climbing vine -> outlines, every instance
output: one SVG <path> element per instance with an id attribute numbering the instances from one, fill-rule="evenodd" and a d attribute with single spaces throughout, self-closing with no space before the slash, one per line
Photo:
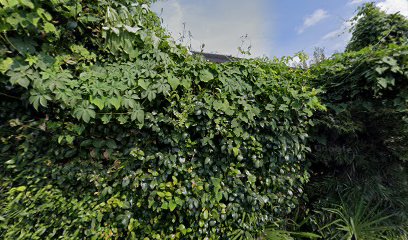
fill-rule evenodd
<path id="1" fill-rule="evenodd" d="M 175 44 L 161 27 L 159 18 L 151 11 L 149 1 L 105 0 L 101 1 L 87 0 L 82 1 L 60 0 L 45 1 L 27 0 L 2 0 L 0 14 L 1 43 L 0 78 L 1 107 L 0 120 L 0 178 L 0 236 L 7 239 L 80 238 L 103 239 L 143 239 L 254 238 L 267 225 L 275 223 L 297 206 L 298 200 L 309 177 L 304 160 L 309 149 L 306 144 L 312 114 L 317 109 L 324 109 L 317 98 L 318 91 L 308 85 L 312 75 L 307 71 L 291 69 L 283 61 L 262 59 L 244 60 L 218 65 L 190 55 L 186 49 Z"/>

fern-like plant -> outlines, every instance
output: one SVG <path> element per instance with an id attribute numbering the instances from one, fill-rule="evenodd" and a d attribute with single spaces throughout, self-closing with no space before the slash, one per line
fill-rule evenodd
<path id="1" fill-rule="evenodd" d="M 387 233 L 395 229 L 388 220 L 394 215 L 390 214 L 387 214 L 386 209 L 382 208 L 379 204 L 374 204 L 370 202 L 366 202 L 363 197 L 360 197 L 354 201 L 346 202 L 342 200 L 340 205 L 335 205 L 331 208 L 324 208 L 322 213 L 331 215 L 333 220 L 320 228 L 320 231 L 325 232 L 325 239 L 360 240 L 369 240 L 384 239 Z"/>

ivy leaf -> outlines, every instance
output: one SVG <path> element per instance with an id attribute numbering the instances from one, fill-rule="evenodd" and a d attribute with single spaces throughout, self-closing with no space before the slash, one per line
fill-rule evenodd
<path id="1" fill-rule="evenodd" d="M 105 143 L 108 148 L 115 149 L 117 148 L 117 144 L 116 143 L 113 139 L 110 139 L 105 142 L 107 143 Z"/>
<path id="2" fill-rule="evenodd" d="M 132 27 L 127 25 L 126 25 L 124 27 L 128 32 L 135 33 L 142 28 L 139 27 L 137 26 Z"/>
<path id="3" fill-rule="evenodd" d="M 232 150 L 234 154 L 234 155 L 236 158 L 239 154 L 239 149 L 235 147 L 232 149 Z"/>
<path id="4" fill-rule="evenodd" d="M 6 1 L 3 1 L 1 2 L 3 6 L 11 8 L 18 5 L 20 3 L 16 0 L 10 0 Z"/>
<path id="5" fill-rule="evenodd" d="M 101 110 L 103 110 L 105 103 L 104 99 L 98 98 L 93 99 L 91 96 L 90 102 L 95 105 Z"/>
<path id="6" fill-rule="evenodd" d="M 386 88 L 387 86 L 387 80 L 388 79 L 384 78 L 381 77 L 376 80 L 378 80 L 378 84 L 383 88 Z"/>
<path id="7" fill-rule="evenodd" d="M 399 65 L 398 64 L 397 60 L 394 59 L 394 58 L 387 56 L 385 57 L 383 57 L 382 60 L 384 62 L 391 66 Z"/>
<path id="8" fill-rule="evenodd" d="M 208 219 L 209 215 L 207 208 L 203 213 L 203 217 L 205 220 Z"/>
<path id="9" fill-rule="evenodd" d="M 161 209 L 166 209 L 164 210 L 168 209 L 169 205 L 168 207 L 168 202 L 166 201 L 164 201 L 161 206 Z"/>
<path id="10" fill-rule="evenodd" d="M 10 69 L 10 68 L 13 63 L 13 59 L 11 58 L 7 58 L 3 60 L 0 63 L 0 72 L 3 74 Z"/>
<path id="11" fill-rule="evenodd" d="M 231 127 L 234 128 L 238 127 L 239 125 L 239 123 L 237 119 L 233 119 L 231 122 Z"/>
<path id="12" fill-rule="evenodd" d="M 208 70 L 203 70 L 199 72 L 201 73 L 200 74 L 199 76 L 200 80 L 204 82 L 208 82 L 213 79 L 214 79 L 214 77 L 212 73 Z"/>
<path id="13" fill-rule="evenodd" d="M 279 110 L 284 111 L 282 112 L 287 112 L 289 110 L 287 105 L 286 104 L 282 104 L 279 106 Z"/>
<path id="14" fill-rule="evenodd" d="M 20 52 L 26 54 L 33 54 L 36 52 L 36 48 L 35 48 L 38 44 L 32 39 L 25 37 L 16 37 L 14 38 L 10 37 L 10 40 L 13 44 L 18 50 Z"/>
<path id="15" fill-rule="evenodd" d="M 176 208 L 177 204 L 172 200 L 170 200 L 168 204 L 168 206 L 171 212 Z"/>
<path id="16" fill-rule="evenodd" d="M 34 9 L 34 4 L 29 0 L 19 0 L 19 1 L 23 7 L 24 6 L 25 6 L 31 9 Z"/>
<path id="17" fill-rule="evenodd" d="M 180 84 L 180 80 L 174 76 L 169 76 L 168 78 L 168 82 L 174 91 L 175 90 L 177 89 L 177 88 Z"/>
<path id="18" fill-rule="evenodd" d="M 48 22 L 47 21 L 44 25 L 44 31 L 47 33 L 51 33 L 56 32 L 56 28 L 55 27 L 52 23 Z"/>
<path id="19" fill-rule="evenodd" d="M 25 77 L 21 77 L 17 82 L 19 85 L 25 88 L 28 88 L 29 84 L 30 84 L 30 80 L 29 79 Z"/>
<path id="20" fill-rule="evenodd" d="M 375 71 L 380 74 L 382 74 L 388 69 L 390 68 L 386 66 L 384 67 L 379 67 L 375 68 Z"/>
<path id="21" fill-rule="evenodd" d="M 129 109 L 130 108 L 135 108 L 136 104 L 137 105 L 135 100 L 130 98 L 126 98 L 124 99 L 123 100 L 123 105 L 124 107 Z"/>
<path id="22" fill-rule="evenodd" d="M 156 84 L 154 86 L 157 90 L 158 93 L 162 93 L 165 94 L 169 92 L 170 91 L 170 87 L 164 79 L 161 80 Z"/>
<path id="23" fill-rule="evenodd" d="M 147 90 L 149 85 L 149 82 L 148 82 L 143 79 L 139 79 L 138 81 L 138 85 L 144 89 L 145 90 Z"/>
<path id="24" fill-rule="evenodd" d="M 144 112 L 142 109 L 135 109 L 131 114 L 131 120 L 133 121 L 137 119 L 139 122 L 143 124 L 144 122 L 145 113 Z"/>
<path id="25" fill-rule="evenodd" d="M 120 124 L 125 124 L 128 120 L 129 116 L 128 118 L 128 115 L 121 114 L 117 119 L 118 120 Z"/>
<path id="26" fill-rule="evenodd" d="M 248 174 L 248 182 L 252 183 L 252 184 L 256 182 L 256 177 L 254 175 L 250 174 Z"/>
<path id="27" fill-rule="evenodd" d="M 38 108 L 40 105 L 44 107 L 47 107 L 47 101 L 52 99 L 47 95 L 42 95 L 36 94 L 38 95 L 33 95 L 29 97 L 29 101 L 31 105 L 32 104 L 34 108 L 38 111 Z"/>
<path id="28" fill-rule="evenodd" d="M 82 119 L 83 121 L 87 123 L 89 122 L 91 118 L 95 118 L 96 114 L 95 111 L 89 108 L 85 108 L 81 107 L 77 109 L 75 109 L 74 114 L 74 115 L 78 120 Z"/>
<path id="29" fill-rule="evenodd" d="M 108 100 L 110 104 L 112 104 L 115 108 L 116 110 L 120 110 L 119 109 L 121 105 L 121 98 L 112 98 Z"/>
<path id="30" fill-rule="evenodd" d="M 192 82 L 190 77 L 187 76 L 186 78 L 182 79 L 181 84 L 185 89 L 190 89 L 191 87 Z"/>
<path id="31" fill-rule="evenodd" d="M 211 180 L 214 188 L 214 192 L 219 192 L 219 191 L 221 188 L 221 179 L 217 178 L 212 178 Z"/>
<path id="32" fill-rule="evenodd" d="M 66 136 L 65 137 L 65 138 L 68 144 L 72 144 L 75 139 L 75 136 L 68 135 Z"/>
<path id="33" fill-rule="evenodd" d="M 104 114 L 101 119 L 103 123 L 104 124 L 105 124 L 109 123 L 112 117 L 111 115 L 105 114 Z"/>
<path id="34" fill-rule="evenodd" d="M 147 93 L 147 97 L 149 101 L 151 101 L 155 99 L 156 97 L 156 91 L 154 90 L 150 90 L 146 91 Z"/>
<path id="35" fill-rule="evenodd" d="M 17 191 L 22 192 L 26 190 L 26 186 L 21 186 L 19 187 L 15 187 L 14 190 Z"/>

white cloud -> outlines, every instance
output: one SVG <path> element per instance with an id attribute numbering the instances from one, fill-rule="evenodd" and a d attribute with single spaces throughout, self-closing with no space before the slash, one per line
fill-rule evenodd
<path id="1" fill-rule="evenodd" d="M 350 34 L 349 30 L 351 27 L 351 22 L 349 21 L 344 21 L 339 28 L 332 31 L 324 35 L 320 40 L 317 45 L 320 46 L 325 46 L 327 53 L 332 54 L 333 52 L 340 51 L 344 50 L 344 49 L 351 37 L 351 32 Z"/>
<path id="2" fill-rule="evenodd" d="M 361 4 L 362 3 L 367 2 L 367 0 L 351 0 L 351 2 L 350 0 L 348 4 L 351 5 Z"/>
<path id="3" fill-rule="evenodd" d="M 304 32 L 304 30 L 315 25 L 323 20 L 328 17 L 329 17 L 329 15 L 326 10 L 320 9 L 316 9 L 312 14 L 305 18 L 302 27 L 299 28 L 298 32 L 299 34 Z"/>
<path id="4" fill-rule="evenodd" d="M 379 8 L 387 12 L 388 13 L 394 13 L 398 12 L 403 15 L 403 16 L 408 17 L 408 0 L 384 0 L 386 1 L 382 1 L 376 4 Z"/>
<path id="5" fill-rule="evenodd" d="M 322 37 L 322 40 L 328 40 L 336 38 L 346 34 L 349 34 L 349 30 L 351 27 L 351 22 L 349 21 L 345 21 L 339 28 L 333 31 L 328 33 Z"/>
<path id="6" fill-rule="evenodd" d="M 252 44 L 251 52 L 253 56 L 261 56 L 269 51 L 271 44 L 268 34 L 272 29 L 265 24 L 266 14 L 265 8 L 266 0 L 251 0 L 253 1 L 241 0 L 205 1 L 175 0 L 169 0 L 165 1 L 159 1 L 153 5 L 153 9 L 160 14 L 160 8 L 164 9 L 161 15 L 163 19 L 163 24 L 169 31 L 175 40 L 179 39 L 185 31 L 184 45 L 191 45 L 192 50 L 200 50 L 200 45 L 205 44 L 204 51 L 232 55 L 236 56 L 238 53 L 237 47 L 241 46 L 241 36 L 248 34 L 246 45 Z M 192 36 L 189 38 L 189 30 Z M 183 26 L 184 22 L 185 28 Z"/>

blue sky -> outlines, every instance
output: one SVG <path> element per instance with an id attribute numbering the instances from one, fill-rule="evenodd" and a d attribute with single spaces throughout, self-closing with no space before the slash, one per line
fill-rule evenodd
<path id="1" fill-rule="evenodd" d="M 278 57 L 292 55 L 300 51 L 304 51 L 310 54 L 316 46 L 323 47 L 328 55 L 336 51 L 342 51 L 350 36 L 348 29 L 350 25 L 347 21 L 354 15 L 357 7 L 367 1 L 363 0 L 236 0 L 161 0 L 154 4 L 153 9 L 163 18 L 163 24 L 177 41 L 184 31 L 183 44 L 191 46 L 193 50 L 200 50 L 201 45 L 205 44 L 204 51 L 209 52 L 240 56 L 237 48 L 242 45 L 245 49 L 248 45 L 252 46 L 251 52 L 253 57 L 263 56 L 272 57 Z M 408 17 L 408 0 L 377 0 L 376 3 L 379 7 L 388 12 L 399 12 Z M 245 41 L 241 40 L 246 35 Z"/>

